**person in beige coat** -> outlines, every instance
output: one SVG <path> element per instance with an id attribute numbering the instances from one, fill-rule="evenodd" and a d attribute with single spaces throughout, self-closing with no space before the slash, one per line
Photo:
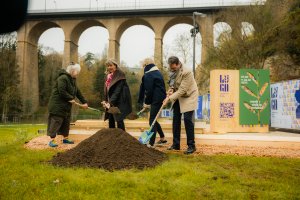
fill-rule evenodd
<path id="1" fill-rule="evenodd" d="M 170 100 L 172 102 L 173 116 L 173 121 L 172 125 L 173 131 L 173 142 L 172 146 L 167 149 L 170 150 L 180 150 L 180 143 L 181 121 L 181 117 L 183 113 L 185 127 L 187 136 L 187 143 L 188 147 L 184 154 L 191 154 L 196 151 L 194 136 L 194 110 L 196 110 L 198 105 L 198 90 L 197 85 L 192 72 L 188 69 L 184 68 L 179 60 L 177 56 L 171 56 L 168 60 L 170 71 L 169 89 L 167 93 L 167 96 L 163 103 L 166 105 Z"/>

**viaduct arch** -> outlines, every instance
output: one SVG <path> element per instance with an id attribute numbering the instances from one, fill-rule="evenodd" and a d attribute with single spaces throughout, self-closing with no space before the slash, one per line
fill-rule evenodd
<path id="1" fill-rule="evenodd" d="M 26 113 L 31 113 L 37 110 L 39 103 L 38 76 L 38 54 L 37 47 L 38 40 L 43 32 L 50 28 L 58 27 L 62 29 L 65 37 L 64 44 L 63 66 L 72 61 L 78 62 L 78 40 L 83 31 L 93 26 L 100 26 L 107 29 L 109 34 L 108 57 L 120 60 L 120 55 L 119 51 L 120 45 L 120 39 L 124 31 L 128 28 L 134 25 L 144 25 L 150 28 L 155 33 L 155 42 L 154 55 L 155 63 L 161 68 L 163 60 L 163 37 L 167 30 L 174 25 L 182 23 L 193 25 L 193 19 L 192 15 L 193 11 L 199 10 L 207 15 L 205 18 L 196 17 L 195 21 L 198 26 L 202 39 L 202 50 L 201 59 L 203 63 L 207 56 L 207 49 L 213 46 L 213 27 L 216 22 L 220 20 L 215 17 L 214 13 L 218 12 L 221 9 L 216 7 L 213 8 L 188 8 L 176 10 L 172 9 L 166 10 L 151 10 L 147 11 L 143 10 L 130 12 L 126 11 L 95 12 L 67 13 L 36 13 L 28 14 L 26 21 L 17 33 L 18 48 L 17 49 L 17 57 L 20 73 L 21 85 L 20 83 L 23 106 Z"/>

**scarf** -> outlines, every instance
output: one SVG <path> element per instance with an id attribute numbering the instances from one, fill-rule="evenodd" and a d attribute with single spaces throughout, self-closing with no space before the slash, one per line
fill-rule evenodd
<path id="1" fill-rule="evenodd" d="M 151 69 L 151 68 L 155 66 L 155 64 L 150 64 L 146 66 L 145 65 L 144 72 L 145 73 Z"/>
<path id="2" fill-rule="evenodd" d="M 169 74 L 169 79 L 168 84 L 170 88 L 173 88 L 175 83 L 175 80 L 179 70 L 175 70 L 177 71 L 170 71 Z"/>
<path id="3" fill-rule="evenodd" d="M 140 86 L 139 92 L 138 103 L 143 104 L 145 96 L 144 80 L 144 75 L 142 78 L 142 82 Z M 151 68 L 155 66 L 155 64 L 150 64 L 146 66 L 145 66 L 144 70 L 144 74 L 148 72 Z"/>
<path id="4" fill-rule="evenodd" d="M 113 74 L 114 73 L 111 73 L 107 75 L 107 79 L 105 83 L 107 89 L 110 85 L 112 80 Z"/>

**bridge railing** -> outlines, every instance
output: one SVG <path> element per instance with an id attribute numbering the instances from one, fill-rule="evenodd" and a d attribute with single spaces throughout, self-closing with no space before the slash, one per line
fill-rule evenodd
<path id="1" fill-rule="evenodd" d="M 63 2 L 69 2 L 65 0 L 30 0 L 28 12 L 31 13 L 71 12 L 101 11 L 126 10 L 156 9 L 177 8 L 207 7 L 219 7 L 226 6 L 243 5 L 247 5 L 256 3 L 262 0 L 243 0 L 239 1 L 235 0 L 176 0 L 153 0 L 155 1 L 147 0 L 87 0 L 73 0 L 68 4 Z"/>

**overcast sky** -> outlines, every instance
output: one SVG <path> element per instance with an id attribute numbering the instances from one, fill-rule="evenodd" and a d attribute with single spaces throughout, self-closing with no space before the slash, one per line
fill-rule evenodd
<path id="1" fill-rule="evenodd" d="M 120 9 L 116 6 L 131 6 L 135 5 L 136 7 L 154 6 L 159 2 L 163 5 L 171 6 L 170 2 L 173 2 L 172 6 L 193 6 L 200 4 L 204 6 L 211 5 L 222 5 L 236 3 L 249 3 L 249 0 L 230 1 L 228 0 L 203 0 L 162 0 L 158 1 L 142 0 L 89 0 L 29 0 L 29 12 L 48 12 L 61 9 L 67 9 L 70 11 L 85 9 L 90 10 L 97 9 L 97 2 L 98 4 L 98 10 L 106 8 L 104 9 Z M 125 62 L 128 66 L 133 67 L 138 66 L 141 60 L 147 57 L 154 57 L 154 32 L 146 26 L 137 25 L 129 28 L 122 35 L 120 42 L 120 59 Z M 79 54 L 83 55 L 89 52 L 99 55 L 104 51 L 105 47 L 108 43 L 108 32 L 105 28 L 99 27 L 91 27 L 83 32 L 79 39 L 78 46 Z M 64 35 L 62 29 L 58 28 L 51 28 L 44 32 L 39 39 L 39 44 L 52 48 L 59 52 L 63 52 L 64 44 Z M 177 54 L 172 52 L 174 40 L 178 34 L 189 34 L 192 26 L 185 24 L 179 24 L 170 28 L 166 33 L 163 39 L 164 50 L 170 54 Z M 197 46 L 196 53 L 196 63 L 200 63 L 201 51 L 199 46 Z M 215 25 L 215 38 L 218 35 L 222 27 L 224 28 L 223 24 Z M 185 65 L 192 67 L 192 59 Z M 197 39 L 200 44 L 200 35 L 198 34 Z"/>

